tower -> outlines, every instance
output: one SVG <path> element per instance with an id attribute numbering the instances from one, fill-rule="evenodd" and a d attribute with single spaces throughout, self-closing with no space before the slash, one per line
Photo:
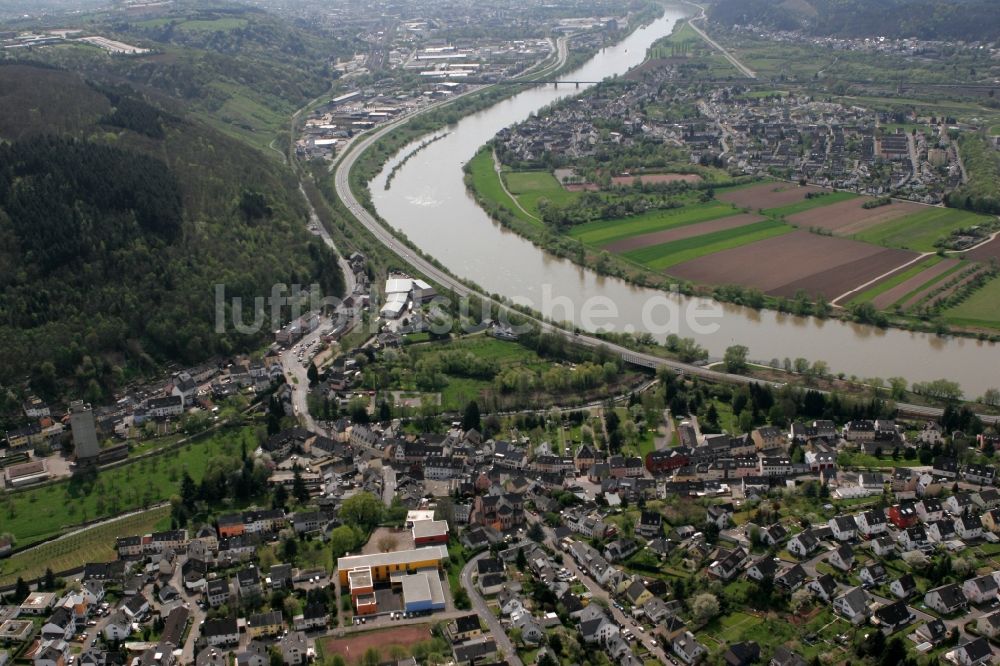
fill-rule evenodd
<path id="1" fill-rule="evenodd" d="M 80 400 L 72 402 L 70 406 L 71 415 L 70 417 L 72 434 L 77 461 L 84 461 L 96 459 L 100 451 L 99 443 L 97 438 L 94 415 L 90 405 Z"/>

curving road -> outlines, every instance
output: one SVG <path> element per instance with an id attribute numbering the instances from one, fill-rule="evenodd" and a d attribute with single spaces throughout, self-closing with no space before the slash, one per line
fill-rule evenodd
<path id="1" fill-rule="evenodd" d="M 359 157 L 376 142 L 400 126 L 438 105 L 432 105 L 426 109 L 385 125 L 355 145 L 351 151 L 343 157 L 337 166 L 335 177 L 335 188 L 337 195 L 357 221 L 379 242 L 426 277 L 452 292 L 459 298 L 474 296 L 505 311 L 510 309 L 488 295 L 470 288 L 460 280 L 418 254 L 395 237 L 394 232 L 379 221 L 358 201 L 350 187 L 349 176 Z M 604 348 L 629 363 L 655 369 L 663 367 L 711 381 L 734 384 L 767 384 L 775 388 L 783 387 L 783 383 L 769 382 L 740 375 L 735 375 L 635 351 L 590 335 L 575 333 L 535 317 L 529 317 L 519 312 L 541 331 L 563 336 L 570 342 L 592 348 Z M 942 416 L 943 409 L 903 403 L 897 403 L 898 408 L 907 414 L 920 417 L 934 418 Z M 979 415 L 984 422 L 1000 423 L 1000 416 Z M 560 59 L 565 61 L 565 52 L 560 51 Z"/>
<path id="2" fill-rule="evenodd" d="M 503 653 L 507 663 L 511 666 L 524 666 L 502 625 L 487 605 L 483 597 L 473 583 L 472 578 L 472 572 L 476 567 L 478 561 L 490 555 L 490 551 L 484 551 L 469 560 L 463 568 L 460 577 L 461 584 L 468 594 L 474 611 L 486 622 L 490 633 L 496 642 L 498 650 Z"/>

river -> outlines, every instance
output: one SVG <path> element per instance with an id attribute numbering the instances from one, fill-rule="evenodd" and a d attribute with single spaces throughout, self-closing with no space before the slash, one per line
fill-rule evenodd
<path id="1" fill-rule="evenodd" d="M 549 254 L 491 220 L 465 190 L 462 167 L 480 147 L 502 129 L 523 120 L 542 107 L 579 92 L 588 86 L 547 84 L 531 88 L 478 113 L 466 117 L 447 131 L 451 133 L 416 153 L 396 173 L 388 190 L 383 185 L 394 166 L 424 140 L 419 138 L 398 152 L 371 184 L 372 200 L 381 217 L 456 275 L 471 280 L 484 290 L 532 307 L 556 321 L 572 321 L 588 330 L 649 331 L 661 340 L 671 333 L 694 338 L 715 357 L 720 359 L 726 347 L 735 344 L 747 345 L 752 359 L 764 361 L 798 357 L 826 361 L 831 371 L 865 378 L 903 376 L 912 382 L 946 378 L 959 382 L 969 398 L 979 395 L 988 387 L 1000 386 L 995 345 L 971 339 L 947 338 L 892 329 L 886 330 L 839 321 L 796 317 L 772 311 L 761 311 L 634 286 L 618 279 L 607 278 Z M 604 49 L 580 68 L 563 76 L 565 80 L 596 81 L 622 73 L 641 62 L 649 45 L 669 32 L 686 10 L 669 7 L 663 17 L 635 31 L 618 45 Z"/>

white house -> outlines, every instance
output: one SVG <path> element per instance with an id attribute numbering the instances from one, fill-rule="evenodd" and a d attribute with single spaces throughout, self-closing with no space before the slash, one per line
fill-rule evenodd
<path id="1" fill-rule="evenodd" d="M 982 525 L 979 517 L 964 515 L 956 518 L 954 523 L 956 532 L 959 537 L 965 540 L 978 539 L 982 537 Z"/>
<path id="2" fill-rule="evenodd" d="M 694 635 L 689 631 L 685 631 L 674 639 L 672 646 L 673 651 L 685 664 L 694 664 L 703 656 L 707 653 L 706 648 L 698 642 Z"/>
<path id="3" fill-rule="evenodd" d="M 945 509 L 954 516 L 959 516 L 975 509 L 975 504 L 972 499 L 971 494 L 967 493 L 958 493 L 947 498 L 943 503 Z"/>
<path id="4" fill-rule="evenodd" d="M 915 508 L 920 519 L 924 524 L 939 520 L 944 517 L 944 508 L 939 500 L 935 498 L 925 498 L 916 504 Z"/>
<path id="5" fill-rule="evenodd" d="M 892 540 L 889 536 L 881 536 L 871 541 L 871 546 L 874 553 L 879 556 L 885 556 L 890 554 L 896 550 Z"/>
<path id="6" fill-rule="evenodd" d="M 980 604 L 992 601 L 997 599 L 998 587 L 993 575 L 989 574 L 974 578 L 968 579 L 962 583 L 962 591 L 966 599 L 971 603 L 976 604 Z"/>
<path id="7" fill-rule="evenodd" d="M 842 616 L 853 624 L 859 625 L 864 623 L 869 615 L 868 601 L 869 599 L 867 592 L 860 587 L 854 587 L 843 594 L 835 598 L 833 604 L 834 611 Z"/>
<path id="8" fill-rule="evenodd" d="M 978 666 L 988 664 L 992 662 L 993 654 L 992 649 L 987 639 L 983 637 L 979 637 L 975 639 L 957 647 L 953 652 L 954 659 L 959 666 Z"/>
<path id="9" fill-rule="evenodd" d="M 837 596 L 838 588 L 836 581 L 830 574 L 822 574 L 816 579 L 807 583 L 807 589 L 825 602 L 829 603 Z"/>
<path id="10" fill-rule="evenodd" d="M 131 623 L 120 609 L 109 617 L 108 621 L 103 630 L 103 635 L 108 642 L 123 641 L 131 634 Z"/>
<path id="11" fill-rule="evenodd" d="M 857 523 L 851 516 L 835 516 L 827 522 L 835 538 L 839 541 L 847 541 L 855 538 L 857 531 Z"/>
<path id="12" fill-rule="evenodd" d="M 956 534 L 955 529 L 955 521 L 942 519 L 930 523 L 926 528 L 926 533 L 929 540 L 935 543 L 940 543 L 954 538 Z"/>
<path id="13" fill-rule="evenodd" d="M 787 548 L 790 553 L 800 558 L 805 558 L 817 548 L 819 547 L 819 541 L 808 531 L 804 531 L 794 536 L 788 541 Z"/>
<path id="14" fill-rule="evenodd" d="M 951 583 L 929 590 L 924 596 L 924 602 L 927 606 L 936 611 L 943 614 L 952 614 L 966 607 L 967 601 L 961 589 L 957 584 Z"/>
<path id="15" fill-rule="evenodd" d="M 917 525 L 901 531 L 899 535 L 899 542 L 906 551 L 919 549 L 923 545 L 927 544 L 927 535 L 923 526 Z"/>
<path id="16" fill-rule="evenodd" d="M 912 575 L 908 573 L 898 578 L 890 583 L 890 592 L 898 598 L 905 599 L 909 597 L 917 591 L 917 587 L 914 579 Z"/>
<path id="17" fill-rule="evenodd" d="M 201 627 L 201 635 L 209 645 L 216 646 L 235 645 L 239 643 L 239 633 L 236 618 L 224 618 L 215 620 L 205 620 Z"/>
<path id="18" fill-rule="evenodd" d="M 979 633 L 991 638 L 996 638 L 1000 633 L 1000 611 L 988 615 L 982 616 L 978 619 L 976 626 Z"/>
<path id="19" fill-rule="evenodd" d="M 880 511 L 866 511 L 856 516 L 855 519 L 859 532 L 868 538 L 871 538 L 886 533 L 888 524 L 884 512 Z"/>
<path id="20" fill-rule="evenodd" d="M 852 567 L 854 563 L 854 555 L 853 550 L 849 544 L 844 544 L 832 552 L 828 558 L 828 562 L 833 566 L 844 571 L 849 571 Z"/>
<path id="21" fill-rule="evenodd" d="M 773 558 L 765 556 L 752 564 L 747 570 L 747 577 L 758 581 L 762 581 L 766 579 L 773 579 L 778 569 L 778 565 Z"/>
<path id="22" fill-rule="evenodd" d="M 859 577 L 862 583 L 872 587 L 880 584 L 886 580 L 887 574 L 884 566 L 880 563 L 873 563 L 862 568 L 859 572 Z"/>
<path id="23" fill-rule="evenodd" d="M 775 524 L 760 530 L 760 537 L 763 542 L 769 546 L 776 546 L 785 540 L 788 535 L 786 528 L 780 523 L 775 523 Z"/>
<path id="24" fill-rule="evenodd" d="M 605 616 L 602 615 L 594 619 L 580 623 L 580 631 L 585 643 L 605 643 L 620 633 L 619 627 Z"/>

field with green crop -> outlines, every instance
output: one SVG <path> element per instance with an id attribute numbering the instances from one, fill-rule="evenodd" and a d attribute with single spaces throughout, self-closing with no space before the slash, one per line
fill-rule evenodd
<path id="1" fill-rule="evenodd" d="M 793 231 L 792 227 L 780 221 L 768 219 L 763 221 L 735 228 L 644 248 L 625 253 L 627 258 L 656 270 L 661 270 L 680 263 L 784 234 Z"/>
<path id="2" fill-rule="evenodd" d="M 946 237 L 955 230 L 980 224 L 990 221 L 988 217 L 966 211 L 948 208 L 928 207 L 926 210 L 886 222 L 856 235 L 855 239 L 879 245 L 909 249 L 916 251 L 931 252 L 936 250 L 934 243 Z"/>
<path id="3" fill-rule="evenodd" d="M 623 219 L 601 220 L 577 226 L 570 231 L 569 235 L 586 244 L 600 246 L 624 239 L 639 235 L 712 220 L 737 214 L 742 212 L 729 204 L 712 201 L 707 203 L 690 205 L 679 208 L 653 211 Z"/>
<path id="4" fill-rule="evenodd" d="M 890 278 L 882 281 L 854 297 L 848 303 L 851 305 L 870 301 L 879 295 L 917 275 L 938 263 L 943 259 L 936 255 L 918 263 L 903 271 L 898 273 Z"/>
<path id="5" fill-rule="evenodd" d="M 856 198 L 858 195 L 848 192 L 841 192 L 830 192 L 821 196 L 805 199 L 796 203 L 781 207 L 769 209 L 764 211 L 767 215 L 778 217 L 785 217 L 816 208 Z"/>
<path id="6" fill-rule="evenodd" d="M 522 221 L 535 226 L 542 226 L 541 222 L 522 211 L 513 198 L 504 190 L 495 170 L 491 150 L 482 150 L 468 164 L 469 176 L 472 182 L 472 188 L 482 198 L 504 208 L 511 214 Z"/>
<path id="7" fill-rule="evenodd" d="M 957 325 L 990 328 L 1000 328 L 1000 277 L 993 279 L 958 305 L 944 311 L 943 315 L 947 321 Z"/>
<path id="8" fill-rule="evenodd" d="M 582 193 L 566 191 L 554 176 L 547 172 L 537 171 L 528 172 L 507 172 L 503 174 L 508 189 L 526 210 L 533 215 L 540 217 L 538 204 L 543 199 L 555 204 L 563 205 L 571 202 L 579 197 Z"/>
<path id="9" fill-rule="evenodd" d="M 9 494 L 0 505 L 0 529 L 14 535 L 18 545 L 22 547 L 64 532 L 78 524 L 146 507 L 165 500 L 178 493 L 180 478 L 185 470 L 198 482 L 209 461 L 219 456 L 239 457 L 242 442 L 251 450 L 258 444 L 251 428 L 224 431 L 208 438 L 91 476 L 77 476 L 65 481 Z"/>
<path id="10" fill-rule="evenodd" d="M 668 58 L 687 58 L 697 64 L 706 66 L 700 75 L 707 78 L 736 77 L 742 77 L 727 59 L 703 40 L 687 21 L 678 23 L 672 34 L 656 42 L 649 50 L 649 59 Z"/>
<path id="11" fill-rule="evenodd" d="M 81 530 L 77 533 L 51 541 L 29 550 L 15 554 L 8 559 L 0 561 L 0 585 L 12 584 L 19 577 L 26 579 L 41 577 L 49 567 L 54 572 L 68 571 L 90 562 L 102 562 L 116 559 L 115 543 L 118 536 L 141 535 L 156 530 L 168 529 L 170 525 L 170 506 L 165 506 L 138 513 Z"/>

